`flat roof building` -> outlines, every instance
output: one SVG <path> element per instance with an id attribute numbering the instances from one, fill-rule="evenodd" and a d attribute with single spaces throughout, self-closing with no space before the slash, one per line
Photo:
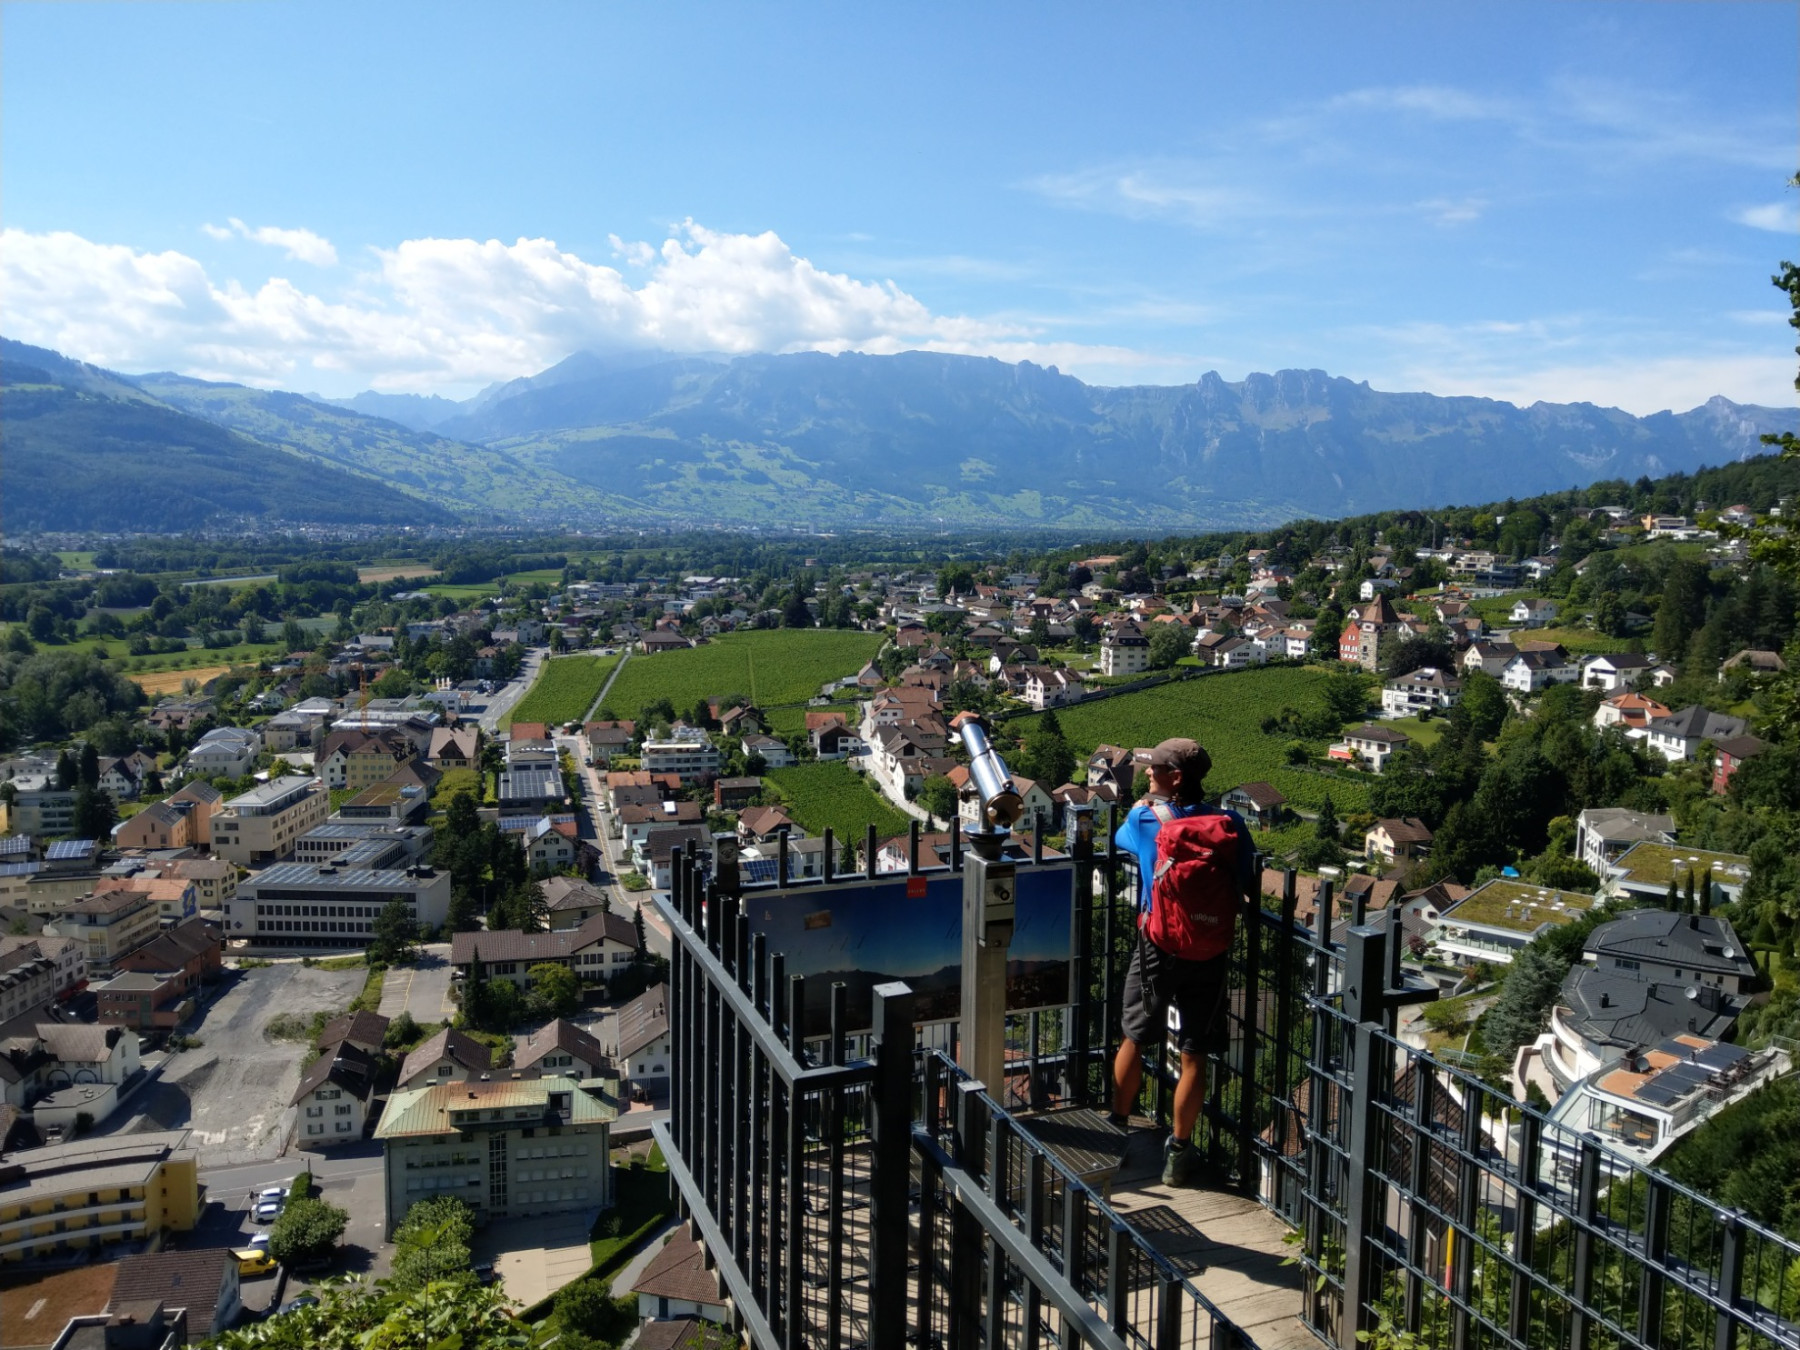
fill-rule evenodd
<path id="1" fill-rule="evenodd" d="M 420 866 L 398 869 L 348 867 L 337 864 L 282 863 L 244 880 L 225 910 L 227 940 L 284 948 L 359 948 L 368 946 L 376 917 L 391 899 L 405 900 L 421 928 L 442 927 L 447 917 L 451 889 L 449 873 Z"/>

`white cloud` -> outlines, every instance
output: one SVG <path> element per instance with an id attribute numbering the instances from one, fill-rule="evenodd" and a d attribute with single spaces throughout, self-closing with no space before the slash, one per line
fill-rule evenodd
<path id="1" fill-rule="evenodd" d="M 203 233 L 216 240 L 223 241 L 238 237 L 280 249 L 290 258 L 317 267 L 334 266 L 338 261 L 338 254 L 330 241 L 312 231 L 302 228 L 289 229 L 273 226 L 250 228 L 241 219 L 231 217 L 226 228 L 206 222 L 200 226 Z"/>
<path id="2" fill-rule="evenodd" d="M 1800 231 L 1800 209 L 1790 202 L 1776 202 L 1745 208 L 1734 213 L 1730 218 L 1737 223 L 1757 229 L 1786 234 L 1791 236 Z"/>
<path id="3" fill-rule="evenodd" d="M 72 233 L 0 232 L 0 327 L 10 335 L 104 365 L 130 370 L 161 368 L 262 384 L 312 381 L 328 389 L 471 387 L 538 371 L 582 348 L 655 347 L 679 351 L 749 352 L 938 350 L 1112 371 L 1159 364 L 1160 359 L 1124 348 L 1051 341 L 1031 322 L 938 314 L 890 281 L 867 281 L 818 268 L 773 234 L 721 234 L 689 221 L 656 246 L 613 239 L 614 252 L 645 273 L 635 284 L 609 265 L 589 262 L 547 240 L 412 239 L 373 253 L 373 265 L 338 297 L 309 291 L 278 277 L 253 287 L 212 277 L 195 258 L 94 242 Z M 270 230 L 251 231 L 234 220 L 229 234 L 275 243 Z M 310 248 L 297 237 L 279 247 Z"/>

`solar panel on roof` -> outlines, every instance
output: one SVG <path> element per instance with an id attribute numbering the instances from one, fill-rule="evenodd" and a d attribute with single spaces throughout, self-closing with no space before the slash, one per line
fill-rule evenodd
<path id="1" fill-rule="evenodd" d="M 57 860 L 83 857 L 94 849 L 95 840 L 67 840 L 53 843 L 48 848 L 46 855 L 47 860 Z"/>
<path id="2" fill-rule="evenodd" d="M 8 877 L 34 874 L 41 870 L 41 864 L 33 862 L 17 862 L 13 863 L 0 864 L 0 877 Z"/>
<path id="3" fill-rule="evenodd" d="M 1662 1107 L 1671 1106 L 1687 1094 L 1687 1089 L 1678 1084 L 1664 1081 L 1664 1075 L 1659 1075 L 1638 1088 L 1634 1094 L 1637 1099 L 1651 1105 Z"/>

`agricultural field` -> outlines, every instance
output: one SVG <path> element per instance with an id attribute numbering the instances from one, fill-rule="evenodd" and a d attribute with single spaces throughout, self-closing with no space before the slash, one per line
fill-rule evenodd
<path id="1" fill-rule="evenodd" d="M 168 670 L 151 674 L 135 674 L 130 677 L 152 698 L 180 693 L 187 681 L 193 680 L 198 688 L 229 671 L 230 667 L 222 665 L 209 665 L 180 670 Z"/>
<path id="2" fill-rule="evenodd" d="M 1526 639 L 1559 643 L 1575 656 L 1624 652 L 1630 650 L 1630 642 L 1623 638 L 1614 638 L 1585 627 L 1552 626 L 1534 630 L 1521 630 L 1513 640 Z"/>
<path id="3" fill-rule="evenodd" d="M 620 658 L 613 656 L 607 657 L 576 655 L 549 659 L 544 663 L 533 686 L 512 711 L 509 721 L 540 722 L 557 724 L 582 720 Z"/>
<path id="4" fill-rule="evenodd" d="M 887 838 L 908 832 L 911 820 L 884 800 L 864 778 L 841 761 L 825 761 L 771 771 L 766 778 L 784 800 L 793 819 L 812 835 L 820 835 L 829 827 L 839 840 L 864 841 L 868 824 L 874 824 L 880 837 Z"/>
<path id="5" fill-rule="evenodd" d="M 483 599 L 507 591 L 516 591 L 535 584 L 542 584 L 554 588 L 561 588 L 563 573 L 561 569 L 538 569 L 510 574 L 499 579 L 475 583 L 437 583 L 422 588 L 434 596 L 447 596 L 460 600 Z"/>
<path id="6" fill-rule="evenodd" d="M 632 659 L 621 672 L 605 702 L 619 717 L 634 718 L 643 706 L 666 697 L 681 715 L 702 699 L 741 694 L 763 708 L 801 703 L 815 696 L 823 683 L 854 674 L 881 648 L 883 636 L 854 631 L 780 629 L 727 634 L 703 646 Z"/>
<path id="7" fill-rule="evenodd" d="M 435 574 L 436 569 L 429 562 L 413 562 L 409 563 L 378 563 L 360 566 L 358 570 L 358 581 L 363 584 L 374 584 L 406 578 L 424 578 Z"/>
<path id="8" fill-rule="evenodd" d="M 1340 815 L 1366 809 L 1368 797 L 1365 776 L 1352 772 L 1323 773 L 1287 767 L 1284 754 L 1290 738 L 1282 733 L 1266 734 L 1259 730 L 1263 717 L 1278 715 L 1285 706 L 1303 710 L 1318 705 L 1327 671 L 1318 666 L 1277 666 L 1219 673 L 1057 710 L 1057 718 L 1070 745 L 1082 759 L 1101 743 L 1130 747 L 1151 746 L 1171 736 L 1190 736 L 1206 747 L 1214 762 L 1207 788 L 1213 795 L 1247 781 L 1269 781 L 1298 808 L 1315 809 L 1328 794 Z M 1024 733 L 1039 720 L 1035 716 L 1008 721 L 1008 729 Z M 1324 743 L 1313 743 L 1311 749 L 1323 751 Z"/>

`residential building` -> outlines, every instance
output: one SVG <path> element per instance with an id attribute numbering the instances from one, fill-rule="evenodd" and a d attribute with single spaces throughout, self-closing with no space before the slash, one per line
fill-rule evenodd
<path id="1" fill-rule="evenodd" d="M 87 983 L 86 948 L 82 942 L 74 938 L 40 935 L 0 934 L 0 968 L 4 968 L 8 960 L 21 953 L 28 959 L 42 958 L 52 962 L 54 969 L 50 998 L 61 1001 L 85 988 Z"/>
<path id="2" fill-rule="evenodd" d="M 440 928 L 446 920 L 450 896 L 450 875 L 422 865 L 399 869 L 345 867 L 338 864 L 282 863 L 246 879 L 225 911 L 226 939 L 247 941 L 256 946 L 283 948 L 360 948 L 368 945 L 376 918 L 389 901 L 402 899 L 421 928 Z"/>
<path id="3" fill-rule="evenodd" d="M 1269 783 L 1257 781 L 1241 784 L 1222 795 L 1221 804 L 1225 809 L 1235 811 L 1247 821 L 1261 828 L 1270 828 L 1279 822 L 1287 802 L 1286 797 Z"/>
<path id="4" fill-rule="evenodd" d="M 57 789 L 46 785 L 19 787 L 15 785 L 16 795 L 6 815 L 6 828 L 15 833 L 38 837 L 66 835 L 73 828 L 75 791 Z"/>
<path id="5" fill-rule="evenodd" d="M 564 966 L 585 983 L 605 984 L 635 963 L 638 953 L 636 929 L 630 919 L 607 912 L 594 915 L 579 927 L 536 933 L 507 930 L 458 933 L 452 936 L 451 964 L 458 979 L 504 979 L 522 988 L 527 985 L 531 968 L 546 963 Z"/>
<path id="6" fill-rule="evenodd" d="M 1462 900 L 1442 911 L 1432 936 L 1439 951 L 1457 964 L 1510 964 L 1521 949 L 1540 934 L 1555 926 L 1568 923 L 1596 903 L 1592 895 L 1546 888 L 1511 879 L 1495 879 L 1478 888 Z"/>
<path id="7" fill-rule="evenodd" d="M 1627 808 L 1586 808 L 1579 813 L 1576 824 L 1575 856 L 1600 878 L 1605 880 L 1611 866 L 1633 845 L 1647 841 L 1673 845 L 1675 838 L 1674 818 L 1669 814 L 1637 812 Z"/>
<path id="8" fill-rule="evenodd" d="M 447 1083 L 485 1081 L 495 1067 L 489 1047 L 462 1031 L 446 1026 L 407 1054 L 398 1072 L 395 1091 L 406 1091 Z"/>
<path id="9" fill-rule="evenodd" d="M 1728 789 L 1731 778 L 1743 763 L 1759 754 L 1766 748 L 1766 744 L 1756 736 L 1745 735 L 1726 738 L 1715 743 L 1712 792 L 1723 795 Z"/>
<path id="10" fill-rule="evenodd" d="M 86 1139 L 9 1154 L 0 1162 L 0 1264 L 63 1255 L 120 1243 L 142 1243 L 155 1250 L 169 1232 L 192 1231 L 201 1214 L 196 1155 L 189 1148 L 190 1131 L 175 1130 Z"/>
<path id="11" fill-rule="evenodd" d="M 1772 675 L 1784 672 L 1787 668 L 1785 660 L 1778 651 L 1745 649 L 1737 652 L 1722 663 L 1718 677 L 1722 682 L 1735 673 L 1749 675 Z"/>
<path id="12" fill-rule="evenodd" d="M 339 863 L 346 866 L 404 866 L 420 862 L 426 857 L 432 842 L 432 829 L 425 825 L 394 824 L 389 820 L 329 820 L 294 840 L 293 860 L 300 863 Z"/>
<path id="13" fill-rule="evenodd" d="M 297 838 L 325 822 L 330 813 L 329 793 L 319 779 L 302 776 L 284 776 L 231 799 L 211 821 L 213 853 L 241 867 L 259 867 L 292 854 Z"/>
<path id="14" fill-rule="evenodd" d="M 375 1081 L 377 1065 L 376 1055 L 346 1040 L 321 1048 L 321 1054 L 304 1073 L 289 1103 L 295 1112 L 293 1143 L 300 1149 L 311 1149 L 359 1143 L 362 1138 Z"/>
<path id="15" fill-rule="evenodd" d="M 746 757 L 753 756 L 761 759 L 765 769 L 775 769 L 793 766 L 798 761 L 786 743 L 774 736 L 762 733 L 749 733 L 742 738 L 742 746 Z"/>
<path id="16" fill-rule="evenodd" d="M 723 1325 L 731 1321 L 731 1300 L 722 1292 L 717 1272 L 713 1269 L 703 1245 L 679 1230 L 651 1258 L 630 1291 L 637 1297 L 639 1315 L 653 1326 L 660 1321 L 681 1318 L 696 1318 Z"/>
<path id="17" fill-rule="evenodd" d="M 499 811 L 502 816 L 527 815 L 535 817 L 560 809 L 565 805 L 564 785 L 561 773 L 555 764 L 524 764 L 502 771 L 498 776 L 497 797 Z"/>
<path id="18" fill-rule="evenodd" d="M 708 740 L 647 741 L 641 746 L 639 758 L 642 769 L 653 774 L 666 773 L 675 774 L 684 785 L 717 777 L 721 761 L 719 749 Z"/>
<path id="19" fill-rule="evenodd" d="M 67 905 L 43 930 L 49 936 L 73 938 L 84 945 L 87 967 L 91 976 L 109 976 L 114 973 L 118 959 L 159 932 L 161 925 L 157 902 L 146 891 L 118 889 Z"/>
<path id="20" fill-rule="evenodd" d="M 1569 1132 L 1598 1140 L 1603 1149 L 1642 1165 L 1650 1164 L 1720 1107 L 1737 1102 L 1793 1067 L 1788 1052 L 1775 1050 L 1751 1051 L 1684 1032 L 1598 1069 L 1569 1090 L 1556 1104 L 1550 1119 Z"/>
<path id="21" fill-rule="evenodd" d="M 412 741 L 396 728 L 376 727 L 333 730 L 323 741 L 315 760 L 315 768 L 327 786 L 334 790 L 360 790 L 388 779 L 397 768 L 416 757 L 417 750 Z"/>
<path id="22" fill-rule="evenodd" d="M 1502 677 L 1509 662 L 1518 654 L 1518 648 L 1509 642 L 1495 641 L 1477 641 L 1470 644 L 1460 660 L 1465 674 L 1476 669 L 1496 678 Z"/>
<path id="23" fill-rule="evenodd" d="M 1714 985 L 1693 986 L 1684 981 L 1655 981 L 1635 972 L 1598 968 L 1583 964 L 1571 968 L 1551 1009 L 1547 1031 L 1532 1046 L 1560 1090 L 1565 1091 L 1605 1066 L 1625 1060 L 1673 1036 L 1686 1033 L 1714 1041 L 1728 1036 L 1744 1006 Z"/>
<path id="24" fill-rule="evenodd" d="M 1635 910 L 1594 928 L 1584 945 L 1583 958 L 1599 970 L 1624 972 L 1639 979 L 1711 986 L 1730 996 L 1742 993 L 1758 979 L 1756 965 L 1728 919 L 1703 914 L 1683 914 L 1659 908 Z"/>
<path id="25" fill-rule="evenodd" d="M 706 813 L 702 803 L 690 801 L 660 801 L 620 806 L 614 814 L 620 829 L 620 836 L 627 849 L 634 849 L 647 838 L 651 830 L 668 825 L 699 824 L 704 822 Z"/>
<path id="26" fill-rule="evenodd" d="M 1581 687 L 1599 689 L 1611 693 L 1617 693 L 1627 689 L 1640 678 L 1647 674 L 1654 664 L 1650 658 L 1641 654 L 1625 653 L 1609 653 L 1586 658 L 1581 664 Z"/>
<path id="27" fill-rule="evenodd" d="M 1580 678 L 1580 669 L 1569 662 L 1559 650 L 1521 650 L 1509 660 L 1500 676 L 1501 684 L 1509 690 L 1522 695 L 1534 694 L 1553 684 L 1574 683 Z"/>
<path id="28" fill-rule="evenodd" d="M 55 960 L 41 953 L 33 946 L 21 946 L 0 952 L 0 1025 L 25 1013 L 50 1003 L 56 997 L 57 965 Z"/>
<path id="29" fill-rule="evenodd" d="M 1651 721 L 1669 717 L 1670 709 L 1645 695 L 1632 691 L 1616 693 L 1604 700 L 1596 709 L 1592 719 L 1594 726 L 1603 729 L 1617 725 L 1628 733 L 1645 731 Z"/>
<path id="30" fill-rule="evenodd" d="M 629 1089 L 648 1091 L 666 1086 L 671 1067 L 671 1048 L 667 985 L 658 983 L 622 1007 L 608 1025 L 612 1039 L 603 1046 Z"/>
<path id="31" fill-rule="evenodd" d="M 1744 719 L 1716 712 L 1699 705 L 1691 705 L 1666 717 L 1653 719 L 1646 725 L 1645 736 L 1649 748 L 1673 763 L 1695 758 L 1702 743 L 1742 737 L 1748 734 L 1748 724 Z"/>
<path id="32" fill-rule="evenodd" d="M 1424 855 L 1432 840 L 1432 831 L 1418 818 L 1390 819 L 1379 820 L 1366 832 L 1364 856 L 1371 859 L 1379 859 L 1390 865 L 1415 859 Z"/>
<path id="33" fill-rule="evenodd" d="M 1354 663 L 1369 671 L 1379 670 L 1382 663 L 1382 647 L 1402 636 L 1405 626 L 1386 594 L 1381 594 L 1352 613 L 1350 623 L 1356 630 L 1354 642 Z M 1346 642 L 1340 641 L 1340 659 L 1350 660 Z M 1348 627 L 1344 638 L 1350 637 Z"/>
<path id="34" fill-rule="evenodd" d="M 206 778 L 219 777 L 240 778 L 252 771 L 262 750 L 261 738 L 255 731 L 236 727 L 217 727 L 205 734 L 187 753 L 183 761 L 185 771 L 189 776 Z"/>
<path id="35" fill-rule="evenodd" d="M 439 727 L 433 730 L 426 756 L 427 762 L 440 771 L 454 769 L 473 769 L 479 767 L 479 731 L 476 727 L 458 728 Z"/>
<path id="36" fill-rule="evenodd" d="M 1636 842 L 1620 854 L 1603 875 L 1602 895 L 1664 908 L 1671 883 L 1679 895 L 1684 901 L 1690 876 L 1698 889 L 1710 869 L 1714 891 L 1713 903 L 1730 902 L 1739 898 L 1750 874 L 1750 859 L 1745 855 L 1711 851 L 1652 841 Z M 1704 898 L 1696 892 L 1696 904 Z"/>
<path id="37" fill-rule="evenodd" d="M 1537 628 L 1549 625 L 1557 617 L 1559 606 L 1555 599 L 1529 597 L 1518 600 L 1510 611 L 1509 620 L 1526 628 Z"/>
<path id="38" fill-rule="evenodd" d="M 1357 762 L 1378 774 L 1384 771 L 1388 761 L 1397 750 L 1411 743 L 1411 738 L 1401 731 L 1371 723 L 1366 723 L 1345 733 L 1343 741 L 1332 746 L 1328 753 L 1334 758 Z"/>
<path id="39" fill-rule="evenodd" d="M 1384 685 L 1382 699 L 1383 715 L 1397 717 L 1409 716 L 1424 711 L 1442 711 L 1454 706 L 1462 696 L 1462 681 L 1449 672 L 1433 667 L 1425 667 L 1388 680 Z"/>
<path id="40" fill-rule="evenodd" d="M 616 1085 L 617 1076 L 599 1041 L 585 1030 L 566 1019 L 557 1018 L 538 1030 L 530 1032 L 516 1041 L 511 1071 L 523 1077 L 563 1077 L 587 1084 L 599 1079 Z"/>
<path id="41" fill-rule="evenodd" d="M 413 1203 L 445 1194 L 464 1199 L 479 1221 L 575 1211 L 591 1213 L 614 1204 L 609 1154 L 611 1125 L 618 1115 L 618 1101 L 608 1094 L 586 1091 L 572 1078 L 548 1077 L 501 1082 L 444 1084 L 393 1094 L 375 1132 L 384 1147 L 386 1227 L 389 1236 Z"/>
<path id="42" fill-rule="evenodd" d="M 1127 676 L 1141 673 L 1149 669 L 1149 647 L 1147 639 L 1141 630 L 1134 625 L 1127 624 L 1108 631 L 1101 639 L 1101 673 L 1106 676 Z"/>
<path id="43" fill-rule="evenodd" d="M 713 805 L 716 810 L 727 811 L 740 810 L 749 805 L 763 790 L 763 780 L 759 777 L 716 778 L 713 785 Z"/>
<path id="44" fill-rule="evenodd" d="M 165 1250 L 125 1256 L 119 1262 L 108 1307 L 115 1314 L 127 1309 L 181 1309 L 188 1332 L 196 1343 L 206 1341 L 237 1325 L 242 1312 L 239 1261 L 229 1248 L 209 1246 L 182 1250 Z"/>
<path id="45" fill-rule="evenodd" d="M 553 876 L 543 881 L 540 886 L 548 911 L 550 927 L 554 930 L 578 928 L 592 918 L 609 911 L 610 903 L 605 893 L 589 882 L 569 876 Z"/>

